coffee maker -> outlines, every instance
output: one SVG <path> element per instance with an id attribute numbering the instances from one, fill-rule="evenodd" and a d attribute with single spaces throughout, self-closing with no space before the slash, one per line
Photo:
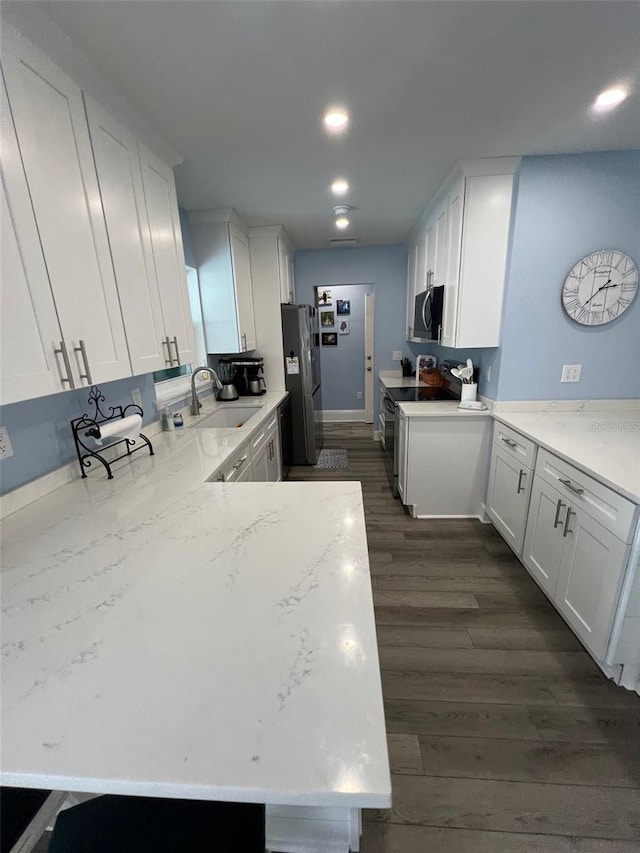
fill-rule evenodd
<path id="1" fill-rule="evenodd" d="M 232 371 L 232 380 L 240 396 L 259 396 L 266 393 L 266 386 L 264 378 L 264 360 L 260 357 L 255 357 L 241 356 L 243 357 L 219 359 L 228 363 Z"/>

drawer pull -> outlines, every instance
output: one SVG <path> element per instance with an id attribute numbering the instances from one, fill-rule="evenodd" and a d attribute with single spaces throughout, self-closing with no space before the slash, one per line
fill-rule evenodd
<path id="1" fill-rule="evenodd" d="M 89 384 L 93 384 L 89 363 L 88 359 L 84 340 L 79 340 L 79 346 L 73 348 L 74 352 L 78 352 L 81 354 L 84 366 L 85 373 L 80 373 L 80 379 L 86 379 Z"/>
<path id="2" fill-rule="evenodd" d="M 506 443 L 509 447 L 513 448 L 517 448 L 517 443 L 514 441 L 506 437 L 501 437 L 502 441 Z"/>
<path id="3" fill-rule="evenodd" d="M 556 529 L 562 523 L 559 517 L 561 510 L 565 505 L 561 500 L 558 500 L 557 503 L 555 516 L 553 528 Z"/>
<path id="4" fill-rule="evenodd" d="M 569 523 L 571 515 L 575 515 L 577 514 L 568 507 L 564 526 L 563 537 L 567 537 L 569 533 L 573 533 L 573 531 L 569 529 Z"/>
<path id="5" fill-rule="evenodd" d="M 526 471 L 522 469 L 520 469 L 519 475 L 518 479 L 517 494 L 519 494 L 524 491 L 525 491 L 525 489 L 522 485 L 523 476 L 524 477 L 526 477 Z"/>
<path id="6" fill-rule="evenodd" d="M 248 456 L 244 456 L 233 465 L 233 470 L 238 470 L 246 461 Z"/>
<path id="7" fill-rule="evenodd" d="M 584 489 L 574 486 L 569 479 L 565 479 L 559 478 L 559 482 L 560 482 L 567 487 L 572 491 L 579 495 L 583 495 Z"/>
<path id="8" fill-rule="evenodd" d="M 54 349 L 54 354 L 61 354 L 67 375 L 66 377 L 61 375 L 61 383 L 68 383 L 71 389 L 75 389 L 69 358 L 64 340 L 60 340 L 60 349 Z"/>

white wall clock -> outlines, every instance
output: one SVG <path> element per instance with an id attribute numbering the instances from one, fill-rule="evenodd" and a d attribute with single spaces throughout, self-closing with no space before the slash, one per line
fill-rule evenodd
<path id="1" fill-rule="evenodd" d="M 567 314 L 578 323 L 591 326 L 603 325 L 619 317 L 632 303 L 638 290 L 638 266 L 632 258 L 619 250 L 602 250 L 588 254 L 575 264 L 565 280 L 562 291 L 562 304 Z"/>

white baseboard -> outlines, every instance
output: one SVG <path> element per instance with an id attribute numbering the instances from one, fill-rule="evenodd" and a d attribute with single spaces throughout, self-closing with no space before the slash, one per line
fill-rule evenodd
<path id="1" fill-rule="evenodd" d="M 365 409 L 360 410 L 323 410 L 321 414 L 323 422 L 365 422 Z"/>

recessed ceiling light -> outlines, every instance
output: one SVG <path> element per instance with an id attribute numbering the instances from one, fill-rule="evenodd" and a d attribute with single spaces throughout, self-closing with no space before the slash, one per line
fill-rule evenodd
<path id="1" fill-rule="evenodd" d="M 325 115 L 323 121 L 328 131 L 333 133 L 340 132 L 346 129 L 349 119 L 347 112 L 343 109 L 330 109 Z"/>
<path id="2" fill-rule="evenodd" d="M 598 111 L 608 110 L 616 106 L 626 99 L 628 92 L 623 87 L 614 87 L 604 91 L 598 95 L 594 104 L 594 109 Z"/>
<path id="3" fill-rule="evenodd" d="M 342 216 L 335 220 L 335 224 L 338 229 L 342 230 L 346 229 L 349 225 L 349 218 Z"/>
<path id="4" fill-rule="evenodd" d="M 337 179 L 332 183 L 331 188 L 332 192 L 336 195 L 341 196 L 346 194 L 349 189 L 349 185 L 347 181 L 343 179 Z"/>

